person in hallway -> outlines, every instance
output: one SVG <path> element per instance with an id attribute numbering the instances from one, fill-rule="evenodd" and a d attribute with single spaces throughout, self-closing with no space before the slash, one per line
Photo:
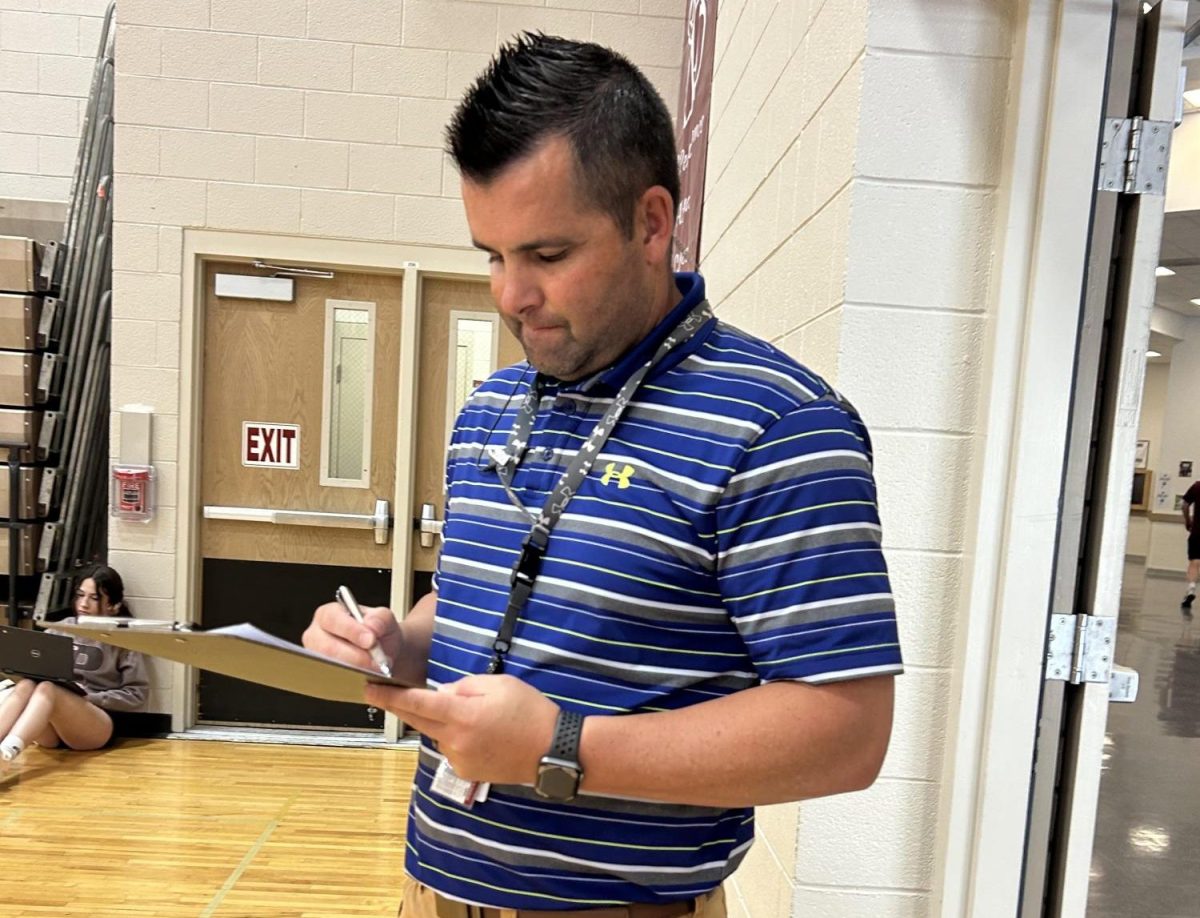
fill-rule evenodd
<path id="1" fill-rule="evenodd" d="M 1196 524 L 1195 506 L 1200 499 L 1200 481 L 1194 481 L 1183 497 L 1182 510 L 1184 523 L 1187 534 L 1187 555 L 1188 559 L 1187 574 L 1187 590 L 1180 606 L 1190 614 L 1196 595 L 1197 581 L 1200 576 L 1200 528 Z"/>
<path id="2" fill-rule="evenodd" d="M 495 306 L 528 358 L 483 382 L 459 414 L 448 451 L 446 524 L 434 587 L 400 623 L 388 609 L 369 609 L 361 625 L 335 603 L 318 608 L 303 639 L 307 647 L 365 667 L 377 641 L 399 677 L 429 689 L 369 688 L 366 701 L 391 711 L 424 734 L 408 825 L 406 917 L 500 914 L 715 918 L 725 914 L 722 886 L 754 842 L 753 807 L 858 790 L 874 782 L 889 743 L 895 676 L 902 668 L 893 601 L 882 551 L 869 435 L 853 406 L 822 379 L 779 350 L 715 318 L 700 275 L 670 271 L 680 184 L 670 115 L 645 76 L 623 57 L 598 45 L 527 33 L 503 47 L 461 102 L 447 130 L 473 242 L 487 257 Z"/>
<path id="3" fill-rule="evenodd" d="M 102 748 L 112 738 L 113 722 L 108 712 L 134 710 L 144 705 L 148 694 L 148 683 L 144 661 L 141 654 L 86 639 L 74 637 L 77 653 L 76 674 L 82 695 L 53 683 L 27 679 L 19 681 L 7 694 L 0 706 L 0 766 L 10 768 L 30 743 L 52 748 L 62 744 L 79 751 Z M 131 614 L 124 599 L 124 588 L 120 575 L 110 567 L 98 565 L 82 573 L 75 593 L 74 610 L 77 616 L 127 616 Z"/>

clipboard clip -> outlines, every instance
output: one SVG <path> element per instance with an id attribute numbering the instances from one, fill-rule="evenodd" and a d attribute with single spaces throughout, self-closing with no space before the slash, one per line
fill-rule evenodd
<path id="1" fill-rule="evenodd" d="M 171 620 L 162 620 L 142 619 L 123 616 L 79 616 L 74 624 L 81 627 L 111 630 L 142 630 L 161 631 L 190 632 L 194 629 L 191 623 Z"/>

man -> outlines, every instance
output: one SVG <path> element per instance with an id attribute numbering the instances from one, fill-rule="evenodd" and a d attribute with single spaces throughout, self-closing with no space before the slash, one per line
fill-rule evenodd
<path id="1" fill-rule="evenodd" d="M 448 504 L 435 592 L 421 599 L 400 625 L 386 608 L 370 610 L 362 627 L 333 604 L 317 609 L 306 645 L 363 666 L 376 639 L 404 677 L 437 690 L 372 688 L 367 701 L 394 712 L 424 735 L 408 828 L 406 918 L 571 914 L 636 918 L 725 915 L 721 885 L 753 843 L 753 806 L 863 789 L 877 776 L 890 735 L 894 675 L 901 667 L 893 606 L 883 558 L 867 434 L 854 410 L 827 385 L 781 352 L 712 318 L 699 275 L 672 275 L 669 266 L 679 184 L 669 112 L 641 73 L 623 58 L 599 46 L 528 34 L 503 48 L 457 109 L 448 132 L 473 241 L 488 257 L 497 311 L 523 346 L 528 362 L 500 371 L 475 391 L 458 418 L 447 460 Z"/>
<path id="2" fill-rule="evenodd" d="M 1200 528 L 1196 524 L 1194 505 L 1200 500 L 1200 481 L 1195 481 L 1184 495 L 1182 507 L 1184 526 L 1188 534 L 1187 545 L 1188 564 L 1187 569 L 1187 590 L 1181 606 L 1189 617 L 1196 594 L 1197 581 L 1200 576 Z"/>

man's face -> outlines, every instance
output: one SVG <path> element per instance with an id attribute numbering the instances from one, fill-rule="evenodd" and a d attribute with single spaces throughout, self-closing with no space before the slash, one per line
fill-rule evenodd
<path id="1" fill-rule="evenodd" d="M 634 239 L 628 239 L 610 216 L 589 204 L 578 185 L 573 153 L 565 138 L 548 139 L 485 185 L 464 178 L 461 191 L 474 244 L 489 254 L 491 290 L 501 318 L 520 342 L 532 367 L 561 380 L 579 380 L 609 365 L 653 328 L 664 312 L 655 300 L 654 266 L 648 262 L 635 221 Z"/>

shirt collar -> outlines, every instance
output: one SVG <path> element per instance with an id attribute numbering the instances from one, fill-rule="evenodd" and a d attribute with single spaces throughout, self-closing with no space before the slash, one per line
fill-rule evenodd
<path id="1" fill-rule="evenodd" d="M 561 391 L 575 391 L 587 394 L 599 394 L 598 390 L 609 389 L 615 392 L 636 370 L 650 359 L 663 340 L 705 297 L 705 285 L 701 274 L 690 272 L 675 273 L 675 284 L 681 296 L 680 301 L 660 323 L 644 338 L 608 367 L 576 383 L 561 384 Z"/>

